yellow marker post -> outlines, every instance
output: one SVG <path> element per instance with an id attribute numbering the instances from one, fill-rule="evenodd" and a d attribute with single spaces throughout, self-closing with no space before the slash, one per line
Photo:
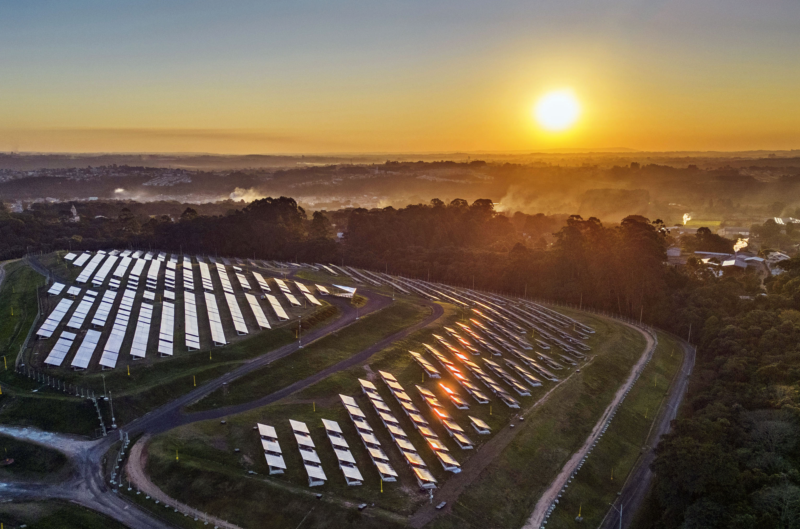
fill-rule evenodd
<path id="1" fill-rule="evenodd" d="M 212 360 L 212 353 L 210 349 L 209 354 L 209 359 Z"/>
<path id="2" fill-rule="evenodd" d="M 381 478 L 380 482 L 381 486 L 381 493 L 383 493 L 383 481 Z"/>
<path id="3" fill-rule="evenodd" d="M 180 460 L 179 459 L 178 450 L 176 450 L 176 461 Z"/>
<path id="4" fill-rule="evenodd" d="M 313 407 L 313 411 L 315 412 L 315 402 L 312 403 Z"/>
<path id="5" fill-rule="evenodd" d="M 581 518 L 582 507 L 582 503 L 579 507 L 579 511 L 578 518 Z"/>
<path id="6" fill-rule="evenodd" d="M 196 387 L 196 377 L 197 376 L 193 375 L 193 386 Z"/>
<path id="7" fill-rule="evenodd" d="M 490 404 L 490 417 L 492 414 L 492 407 Z"/>
<path id="8" fill-rule="evenodd" d="M 127 375 L 130 376 L 130 369 L 128 364 L 127 369 Z"/>
<path id="9" fill-rule="evenodd" d="M 3 356 L 5 370 L 9 369 L 7 367 L 7 365 L 6 356 Z"/>
<path id="10" fill-rule="evenodd" d="M 612 466 L 611 475 L 611 481 L 613 481 L 613 470 L 614 470 Z"/>
<path id="11" fill-rule="evenodd" d="M 2 395 L 2 389 L 0 386 L 0 395 Z"/>
<path id="12" fill-rule="evenodd" d="M 11 307 L 11 316 L 14 316 L 13 307 Z"/>

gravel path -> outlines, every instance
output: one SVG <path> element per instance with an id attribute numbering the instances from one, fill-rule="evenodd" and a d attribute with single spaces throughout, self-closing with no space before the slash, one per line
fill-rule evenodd
<path id="1" fill-rule="evenodd" d="M 542 524 L 549 508 L 561 490 L 566 484 L 594 443 L 598 440 L 610 417 L 624 397 L 626 392 L 632 387 L 635 382 L 654 352 L 657 342 L 653 335 L 637 327 L 628 325 L 642 333 L 646 340 L 647 344 L 641 357 L 632 369 L 628 379 L 621 385 L 612 401 L 608 406 L 582 447 L 571 457 L 550 485 L 541 496 L 523 529 L 538 529 Z"/>

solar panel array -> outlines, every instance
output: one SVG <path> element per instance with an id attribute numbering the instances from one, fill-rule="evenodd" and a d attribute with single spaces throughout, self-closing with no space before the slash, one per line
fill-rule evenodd
<path id="1" fill-rule="evenodd" d="M 259 287 L 264 293 L 271 292 L 271 290 L 267 282 L 261 274 L 256 272 L 253 272 L 253 276 L 254 276 L 259 285 Z"/>
<path id="2" fill-rule="evenodd" d="M 224 265 L 218 263 L 216 266 L 217 272 L 224 292 L 227 293 L 233 294 L 233 289 L 231 284 L 226 270 Z"/>
<path id="3" fill-rule="evenodd" d="M 146 288 L 152 290 L 156 290 L 158 285 L 158 277 L 162 261 L 158 260 L 152 260 L 149 267 L 146 285 Z"/>
<path id="4" fill-rule="evenodd" d="M 123 256 L 122 256 L 118 265 L 116 269 L 112 274 L 113 276 L 109 283 L 110 288 L 118 289 L 121 283 L 121 280 L 125 275 L 132 261 L 132 259 L 123 252 Z"/>
<path id="5" fill-rule="evenodd" d="M 100 361 L 101 366 L 107 368 L 115 368 L 127 330 L 135 299 L 136 291 L 127 289 L 124 293 L 118 309 L 113 327 L 104 348 Z"/>
<path id="6" fill-rule="evenodd" d="M 102 261 L 106 258 L 105 254 L 98 253 L 94 256 L 84 268 L 76 279 L 76 283 L 84 284 L 89 281 L 90 278 L 97 268 Z"/>
<path id="7" fill-rule="evenodd" d="M 192 265 L 191 258 L 187 256 L 184 256 L 183 261 L 183 267 L 182 271 L 183 275 L 184 288 L 185 290 L 194 291 L 194 281 Z"/>
<path id="8" fill-rule="evenodd" d="M 236 332 L 240 335 L 248 334 L 248 330 L 236 298 L 234 294 L 225 292 L 226 301 L 230 310 Z"/>
<path id="9" fill-rule="evenodd" d="M 130 352 L 132 356 L 139 358 L 145 358 L 147 347 L 149 339 L 151 320 L 152 319 L 153 305 L 146 303 L 142 303 L 140 309 L 138 316 L 137 324 Z"/>
<path id="10" fill-rule="evenodd" d="M 214 291 L 213 283 L 211 277 L 208 264 L 202 261 L 198 261 L 199 266 L 204 290 L 210 292 Z"/>
<path id="11" fill-rule="evenodd" d="M 54 283 L 48 291 L 48 294 L 54 296 L 58 296 L 62 292 L 66 285 L 61 283 Z"/>
<path id="12" fill-rule="evenodd" d="M 393 440 L 397 445 L 402 455 L 414 473 L 420 487 L 424 489 L 431 489 L 436 488 L 436 480 L 428 469 L 427 465 L 419 455 L 418 450 L 410 441 L 408 436 L 400 426 L 399 421 L 395 418 L 390 409 L 383 400 L 373 383 L 364 379 L 358 379 L 364 393 L 370 401 L 384 426 Z"/>
<path id="13" fill-rule="evenodd" d="M 64 330 L 48 356 L 43 363 L 54 366 L 60 366 L 63 362 L 72 346 L 77 335 Z"/>
<path id="14" fill-rule="evenodd" d="M 65 260 L 72 261 L 77 257 L 75 253 L 69 252 L 64 257 Z"/>
<path id="15" fill-rule="evenodd" d="M 89 313 L 96 300 L 97 292 L 89 290 L 87 290 L 75 311 L 66 326 L 73 329 L 80 329 Z"/>
<path id="16" fill-rule="evenodd" d="M 200 348 L 199 332 L 195 294 L 191 292 L 185 291 L 184 296 L 185 322 L 185 339 L 186 345 L 189 350 L 199 350 Z"/>
<path id="17" fill-rule="evenodd" d="M 280 304 L 277 298 L 269 294 L 265 294 L 265 295 L 276 314 L 279 319 L 284 321 L 289 319 L 288 315 Z"/>
<path id="18" fill-rule="evenodd" d="M 358 434 L 362 441 L 379 473 L 381 480 L 387 482 L 396 482 L 398 475 L 391 465 L 388 457 L 382 449 L 380 442 L 375 436 L 372 428 L 366 420 L 366 416 L 352 397 L 339 394 L 340 397 L 354 425 Z"/>
<path id="19" fill-rule="evenodd" d="M 271 327 L 257 299 L 254 295 L 247 293 L 245 296 L 248 302 L 260 328 L 263 329 L 270 329 Z"/>
<path id="20" fill-rule="evenodd" d="M 100 304 L 92 320 L 92 325 L 101 327 L 105 326 L 107 320 L 112 308 L 118 292 L 111 290 L 107 290 L 104 294 Z"/>
<path id="21" fill-rule="evenodd" d="M 68 289 L 67 294 L 71 296 L 76 296 L 80 295 L 82 288 L 73 286 Z"/>
<path id="22" fill-rule="evenodd" d="M 327 296 L 325 295 L 330 295 L 330 293 L 328 289 L 321 285 L 317 284 L 315 285 L 320 295 Z"/>
<path id="23" fill-rule="evenodd" d="M 291 294 L 291 292 L 287 284 L 282 279 L 276 278 L 274 280 L 278 286 L 281 291 L 285 294 Z"/>
<path id="24" fill-rule="evenodd" d="M 211 329 L 212 339 L 215 345 L 225 345 L 226 343 L 223 327 L 221 321 L 215 296 L 213 294 L 206 292 L 205 297 L 207 312 Z"/>
<path id="25" fill-rule="evenodd" d="M 102 335 L 100 331 L 88 330 L 73 359 L 71 366 L 76 369 L 86 369 L 89 365 Z"/>
<path id="26" fill-rule="evenodd" d="M 105 281 L 108 275 L 119 258 L 113 255 L 108 257 L 102 265 L 99 270 L 92 279 L 92 284 L 96 287 L 100 287 Z"/>
<path id="27" fill-rule="evenodd" d="M 159 335 L 158 351 L 160 355 L 172 356 L 174 353 L 174 315 L 175 309 L 173 304 L 165 301 L 162 305 L 162 310 L 161 325 Z"/>

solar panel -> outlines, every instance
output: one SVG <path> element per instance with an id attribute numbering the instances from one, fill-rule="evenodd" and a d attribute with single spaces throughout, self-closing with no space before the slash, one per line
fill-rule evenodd
<path id="1" fill-rule="evenodd" d="M 215 345 L 225 345 L 226 343 L 224 332 L 220 317 L 215 295 L 205 292 L 206 307 L 213 341 Z"/>
<path id="2" fill-rule="evenodd" d="M 188 257 L 184 257 L 183 267 L 182 271 L 185 290 L 194 291 L 194 279 L 192 265 L 191 261 Z"/>
<path id="3" fill-rule="evenodd" d="M 84 252 L 84 253 L 77 257 L 72 263 L 74 266 L 81 267 L 90 259 L 91 255 L 91 253 Z"/>
<path id="4" fill-rule="evenodd" d="M 109 256 L 92 279 L 92 284 L 96 286 L 101 286 L 105 281 L 112 268 L 116 263 L 119 257 L 113 256 Z"/>
<path id="5" fill-rule="evenodd" d="M 320 301 L 313 295 L 309 293 L 304 293 L 304 295 L 312 305 L 318 306 L 322 305 Z"/>
<path id="6" fill-rule="evenodd" d="M 265 294 L 265 295 L 276 314 L 279 319 L 285 321 L 289 319 L 288 315 L 280 304 L 277 298 L 269 294 Z"/>
<path id="7" fill-rule="evenodd" d="M 211 292 L 215 291 L 214 290 L 213 284 L 211 279 L 209 267 L 207 263 L 199 261 L 199 266 L 204 290 Z"/>
<path id="8" fill-rule="evenodd" d="M 248 334 L 248 330 L 236 298 L 234 294 L 225 292 L 225 296 L 227 304 L 230 310 L 235 329 L 239 335 Z"/>
<path id="9" fill-rule="evenodd" d="M 64 257 L 65 260 L 72 261 L 77 257 L 77 255 L 71 252 L 69 253 L 67 253 Z"/>
<path id="10" fill-rule="evenodd" d="M 325 287 L 321 285 L 317 284 L 315 285 L 320 295 L 321 295 L 325 296 L 330 294 L 329 290 Z"/>
<path id="11" fill-rule="evenodd" d="M 196 302 L 194 293 L 185 291 L 184 296 L 185 322 L 185 342 L 188 350 L 199 350 L 200 348 L 199 334 L 197 314 Z"/>
<path id="12" fill-rule="evenodd" d="M 71 366 L 76 369 L 86 369 L 89 365 L 95 350 L 101 337 L 100 331 L 88 330 L 73 360 Z"/>
<path id="13" fill-rule="evenodd" d="M 259 287 L 264 293 L 268 292 L 272 292 L 267 282 L 261 274 L 253 271 L 253 275 L 259 285 Z"/>
<path id="14" fill-rule="evenodd" d="M 80 329 L 89 313 L 96 300 L 96 292 L 87 290 L 75 311 L 66 326 L 73 329 Z"/>
<path id="15" fill-rule="evenodd" d="M 101 327 L 105 326 L 108 317 L 113 307 L 113 304 L 117 295 L 117 291 L 107 290 L 104 294 L 100 304 L 92 320 L 92 325 Z"/>
<path id="16" fill-rule="evenodd" d="M 54 283 L 48 291 L 48 294 L 53 296 L 57 296 L 61 294 L 66 285 L 61 283 Z"/>
<path id="17" fill-rule="evenodd" d="M 141 258 L 141 257 L 144 252 L 142 251 L 135 251 L 132 255 L 133 258 L 137 259 Z"/>
<path id="18" fill-rule="evenodd" d="M 82 288 L 73 286 L 68 289 L 67 294 L 71 296 L 76 296 L 80 295 Z"/>
<path id="19" fill-rule="evenodd" d="M 288 286 L 283 280 L 276 278 L 274 280 L 278 286 L 281 291 L 285 294 L 291 294 L 291 292 Z"/>
<path id="20" fill-rule="evenodd" d="M 84 268 L 81 272 L 76 279 L 76 283 L 84 284 L 89 281 L 89 279 L 103 260 L 106 258 L 106 255 L 98 252 L 89 262 Z"/>
<path id="21" fill-rule="evenodd" d="M 48 356 L 43 363 L 54 366 L 60 366 L 63 362 L 74 342 L 77 335 L 64 330 Z"/>
<path id="22" fill-rule="evenodd" d="M 311 292 L 305 285 L 299 282 L 295 281 L 295 283 L 299 290 L 304 294 L 310 294 Z"/>
<path id="23" fill-rule="evenodd" d="M 250 305 L 250 310 L 252 310 L 257 322 L 259 327 L 263 329 L 271 329 L 268 321 L 264 311 L 258 303 L 258 299 L 252 294 L 245 294 L 244 297 L 247 298 L 247 301 Z"/>
<path id="24" fill-rule="evenodd" d="M 174 304 L 165 301 L 162 305 L 162 312 L 161 325 L 159 335 L 158 351 L 160 355 L 172 356 L 174 352 Z"/>
<path id="25" fill-rule="evenodd" d="M 158 260 L 152 260 L 149 267 L 147 279 L 146 288 L 152 290 L 156 290 L 158 285 L 158 277 L 162 261 Z"/>
<path id="26" fill-rule="evenodd" d="M 246 278 L 242 273 L 238 272 L 237 271 L 236 276 L 238 281 L 243 289 L 244 290 L 251 290 L 251 286 Z"/>
<path id="27" fill-rule="evenodd" d="M 216 268 L 224 293 L 228 293 L 233 294 L 233 289 L 231 284 L 226 270 L 224 265 L 217 263 Z"/>
<path id="28" fill-rule="evenodd" d="M 284 294 L 287 299 L 290 303 L 291 305 L 296 306 L 300 306 L 301 304 L 300 303 L 293 294 L 287 293 L 284 292 Z"/>
<path id="29" fill-rule="evenodd" d="M 142 303 L 139 311 L 136 328 L 130 353 L 134 358 L 145 358 L 147 347 L 149 339 L 151 319 L 152 319 L 153 305 L 145 303 Z"/>

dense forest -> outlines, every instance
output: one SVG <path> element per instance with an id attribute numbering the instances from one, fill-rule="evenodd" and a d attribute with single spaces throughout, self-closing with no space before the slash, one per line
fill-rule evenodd
<path id="1" fill-rule="evenodd" d="M 748 270 L 716 276 L 694 259 L 682 267 L 667 265 L 666 248 L 679 242 L 689 250 L 730 251 L 732 241 L 703 230 L 678 242 L 662 222 L 634 214 L 611 226 L 595 218 L 517 214 L 509 216 L 497 214 L 490 200 L 443 202 L 439 200 L 398 209 L 349 209 L 308 215 L 292 198 L 280 197 L 251 202 L 200 206 L 172 203 L 169 215 L 151 216 L 146 205 L 128 204 L 113 217 L 104 204 L 80 205 L 83 212 L 106 212 L 98 218 L 87 215 L 75 222 L 65 205 L 40 205 L 15 215 L 0 208 L 0 259 L 20 256 L 27 250 L 122 248 L 145 248 L 270 259 L 341 263 L 443 282 L 575 303 L 641 319 L 698 342 L 698 359 L 686 406 L 672 433 L 657 447 L 656 482 L 650 499 L 651 529 L 696 528 L 788 528 L 800 525 L 800 452 L 797 444 L 800 422 L 800 258 L 785 262 L 785 273 L 765 279 Z"/>

